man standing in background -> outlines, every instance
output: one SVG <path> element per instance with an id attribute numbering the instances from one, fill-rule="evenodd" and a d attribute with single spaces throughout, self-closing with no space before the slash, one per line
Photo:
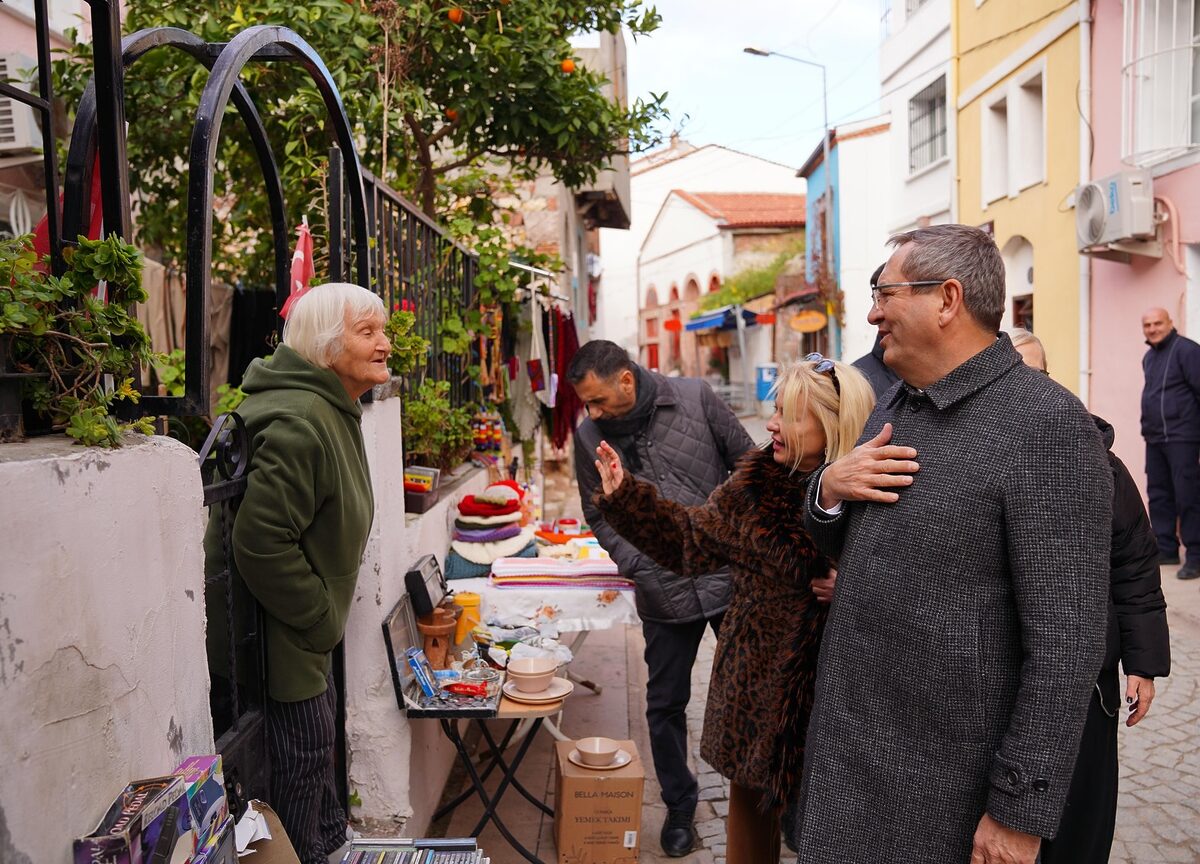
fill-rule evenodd
<path id="1" fill-rule="evenodd" d="M 584 514 L 597 539 L 617 563 L 623 575 L 634 580 L 638 613 L 642 619 L 648 675 L 646 692 L 648 728 L 654 765 L 668 812 L 660 837 L 663 852 L 674 858 L 689 854 L 695 843 L 694 816 L 699 797 L 698 783 L 688 767 L 686 710 L 691 694 L 691 671 L 706 627 L 717 630 L 730 600 L 730 578 L 726 571 L 689 578 L 663 569 L 616 533 L 591 500 L 602 484 L 595 466 L 596 448 L 604 439 L 621 453 L 623 463 L 632 474 L 655 485 L 662 496 L 689 507 L 705 503 L 710 493 L 727 479 L 738 459 L 753 446 L 751 439 L 728 406 L 701 379 L 661 376 L 632 362 L 623 347 L 604 339 L 584 343 L 566 372 L 588 414 L 575 432 L 575 467 Z"/>
<path id="2" fill-rule="evenodd" d="M 1176 332 L 1168 311 L 1153 307 L 1143 314 L 1142 327 L 1149 348 L 1142 362 L 1145 380 L 1142 396 L 1141 426 L 1146 445 L 1147 489 L 1150 519 L 1156 536 L 1161 564 L 1178 564 L 1181 541 L 1186 551 L 1184 565 L 1177 574 L 1181 580 L 1200 578 L 1200 345 Z"/>

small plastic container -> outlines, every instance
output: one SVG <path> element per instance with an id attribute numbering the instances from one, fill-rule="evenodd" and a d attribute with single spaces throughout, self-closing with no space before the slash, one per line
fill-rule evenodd
<path id="1" fill-rule="evenodd" d="M 487 688 L 487 697 L 494 697 L 499 691 L 501 679 L 500 672 L 488 667 L 478 666 L 467 670 L 462 673 L 462 681 L 469 683 L 478 684 L 483 683 Z"/>
<path id="2" fill-rule="evenodd" d="M 455 635 L 455 644 L 461 644 L 481 621 L 481 596 L 473 592 L 459 592 L 454 595 L 453 601 L 463 610 L 458 619 Z"/>

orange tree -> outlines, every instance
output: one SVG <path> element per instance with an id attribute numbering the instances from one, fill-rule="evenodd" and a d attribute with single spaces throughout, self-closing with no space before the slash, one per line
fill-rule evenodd
<path id="1" fill-rule="evenodd" d="M 285 0 L 130 0 L 125 9 L 125 32 L 156 26 L 177 26 L 217 43 L 254 24 L 281 24 L 296 30 L 326 59 L 355 128 L 363 164 L 412 198 L 432 217 L 461 216 L 464 198 L 473 223 L 487 229 L 500 219 L 486 192 L 509 179 L 547 169 L 568 186 L 587 184 L 618 153 L 651 145 L 651 127 L 665 114 L 660 95 L 623 107 L 605 96 L 603 78 L 576 61 L 569 39 L 580 32 L 628 30 L 635 38 L 655 30 L 660 16 L 640 0 L 309 0 L 301 5 Z M 135 198 L 138 241 L 166 263 L 183 261 L 186 218 L 186 158 L 191 127 L 208 72 L 178 53 L 160 49 L 144 56 L 130 70 L 125 83 L 129 136 L 130 185 Z M 295 63 L 258 63 L 242 74 L 274 145 L 292 221 L 307 212 L 317 237 L 315 249 L 323 249 L 326 156 L 332 137 L 317 90 Z M 271 248 L 266 199 L 252 147 L 235 117 L 224 124 L 217 162 L 214 271 L 220 278 L 270 285 Z M 56 89 L 70 106 L 78 101 L 90 69 L 90 48 L 79 46 L 55 64 Z M 470 244 L 478 239 L 461 230 L 456 233 Z"/>

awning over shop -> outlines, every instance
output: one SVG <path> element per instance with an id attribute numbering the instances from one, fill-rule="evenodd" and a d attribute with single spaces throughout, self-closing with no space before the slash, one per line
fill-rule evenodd
<path id="1" fill-rule="evenodd" d="M 735 329 L 737 325 L 735 309 L 739 308 L 731 305 L 716 309 L 693 318 L 686 322 L 685 329 L 692 332 L 714 329 Z M 742 307 L 741 314 L 746 326 L 753 326 L 757 324 L 758 318 L 757 314 Z"/>

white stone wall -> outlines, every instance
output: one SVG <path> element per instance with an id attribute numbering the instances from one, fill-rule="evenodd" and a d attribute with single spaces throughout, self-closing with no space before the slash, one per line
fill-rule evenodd
<path id="1" fill-rule="evenodd" d="M 4 540 L 0 563 L 0 860 L 8 864 L 63 864 L 70 860 L 72 838 L 89 833 L 128 780 L 165 774 L 187 755 L 213 752 L 203 607 L 202 490 L 195 452 L 172 439 L 133 437 L 116 452 L 81 448 L 57 437 L 0 447 L 0 524 Z"/>
<path id="2" fill-rule="evenodd" d="M 400 399 L 388 399 L 364 406 L 363 429 L 365 447 L 370 461 L 376 510 L 345 638 L 347 738 L 349 753 L 349 787 L 363 802 L 354 814 L 367 821 L 368 830 L 383 832 L 401 826 L 408 837 L 425 832 L 454 759 L 453 749 L 441 734 L 436 721 L 408 721 L 398 709 L 382 635 L 382 621 L 404 594 L 404 574 L 422 554 L 435 554 L 443 566 L 449 543 L 453 507 L 461 495 L 480 491 L 488 483 L 483 469 L 463 468 L 452 478 L 442 477 L 443 492 L 434 508 L 419 516 L 406 516 L 404 510 Z"/>

